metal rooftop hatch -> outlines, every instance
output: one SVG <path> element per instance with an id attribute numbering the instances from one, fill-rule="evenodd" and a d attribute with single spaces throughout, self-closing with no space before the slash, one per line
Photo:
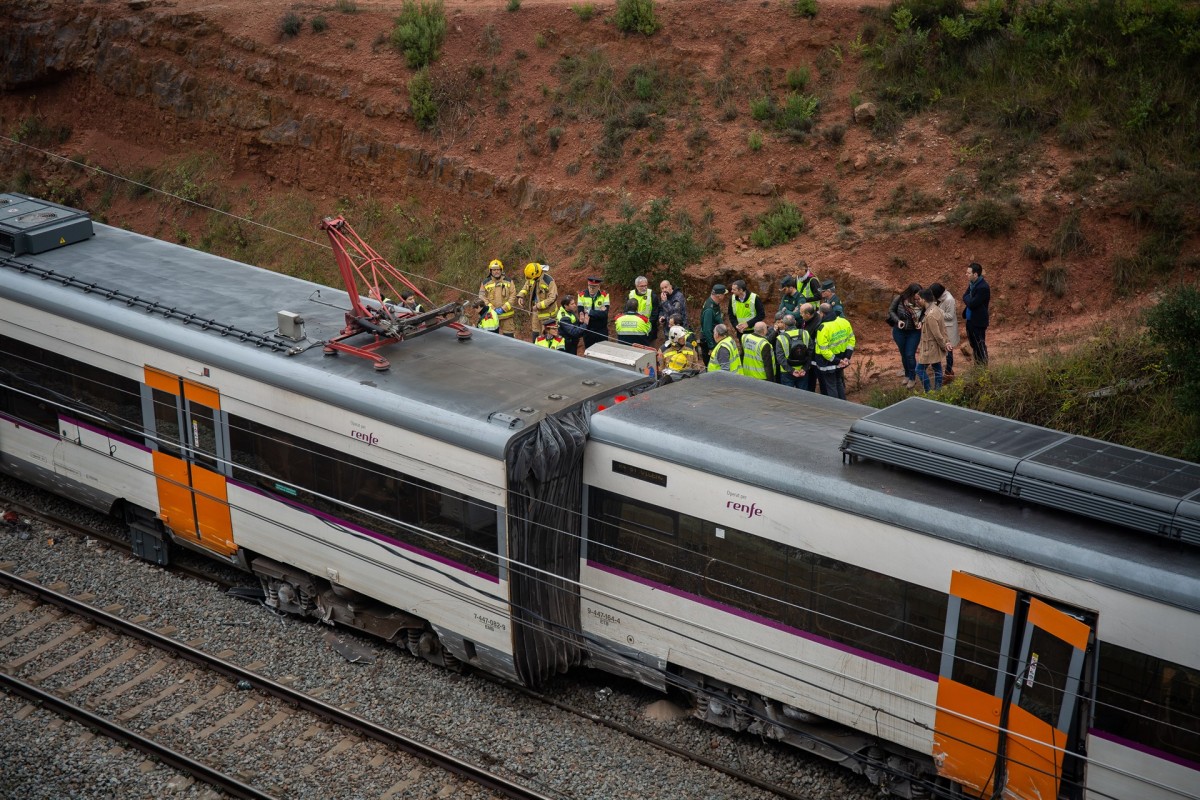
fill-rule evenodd
<path id="1" fill-rule="evenodd" d="M 15 193 L 0 194 L 0 251 L 15 255 L 40 253 L 90 238 L 93 234 L 92 221 L 86 213 L 73 208 Z"/>
<path id="2" fill-rule="evenodd" d="M 854 422 L 841 447 L 843 452 L 867 458 L 1145 532 L 1200 545 L 1200 465 L 1084 437 L 1076 436 L 914 396 Z"/>

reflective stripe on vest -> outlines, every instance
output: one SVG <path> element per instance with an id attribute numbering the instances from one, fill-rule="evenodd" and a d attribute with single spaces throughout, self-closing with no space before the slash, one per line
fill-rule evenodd
<path id="1" fill-rule="evenodd" d="M 682 371 L 687 369 L 690 362 L 695 355 L 695 351 L 690 348 L 680 348 L 676 349 L 669 349 L 663 353 L 665 365 L 665 368 L 677 371 Z"/>
<path id="2" fill-rule="evenodd" d="M 635 290 L 629 291 L 629 298 L 637 300 L 638 306 L 638 313 L 645 317 L 649 317 L 652 311 L 652 295 L 649 291 L 644 295 L 640 294 Z"/>
<path id="3" fill-rule="evenodd" d="M 578 321 L 576 315 L 568 311 L 567 309 L 560 307 L 557 313 L 557 318 L 560 323 L 564 320 L 573 325 L 577 325 Z"/>
<path id="4" fill-rule="evenodd" d="M 602 307 L 606 309 L 610 304 L 610 299 L 607 292 L 602 292 L 594 297 L 585 293 L 578 294 L 578 306 L 591 313 L 596 307 Z"/>
<path id="5" fill-rule="evenodd" d="M 735 296 L 731 301 L 736 322 L 740 324 L 753 318 L 756 313 L 756 307 L 757 295 L 753 293 L 748 293 L 744 301 L 739 301 Z"/>
<path id="6" fill-rule="evenodd" d="M 650 334 L 651 326 L 648 320 L 643 315 L 628 313 L 617 318 L 615 325 L 615 330 L 618 335 L 631 335 L 644 336 Z"/>
<path id="7" fill-rule="evenodd" d="M 746 334 L 742 335 L 743 352 L 742 371 L 745 376 L 766 381 L 767 373 L 762 351 L 763 347 L 769 341 L 763 337 L 753 334 Z"/>
<path id="8" fill-rule="evenodd" d="M 727 371 L 736 374 L 743 374 L 741 357 L 732 337 L 727 337 L 716 344 L 712 352 L 708 366 L 708 372 L 720 371 L 724 371 L 719 362 L 718 355 L 722 350 L 726 350 L 729 355 L 729 367 Z"/>

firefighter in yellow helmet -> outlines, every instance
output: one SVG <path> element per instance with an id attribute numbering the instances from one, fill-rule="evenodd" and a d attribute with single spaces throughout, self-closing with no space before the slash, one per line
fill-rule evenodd
<path id="1" fill-rule="evenodd" d="M 525 266 L 524 274 L 527 279 L 517 295 L 517 304 L 522 308 L 528 308 L 531 316 L 531 325 L 534 339 L 540 334 L 547 320 L 556 319 L 559 306 L 559 297 L 557 285 L 549 273 L 549 265 L 531 262 Z"/>
<path id="2" fill-rule="evenodd" d="M 499 320 L 499 332 L 506 336 L 513 337 L 515 327 L 513 317 L 517 295 L 516 284 L 505 276 L 503 263 L 498 259 L 493 259 L 488 266 L 488 276 L 481 282 L 479 290 L 479 299 L 493 309 Z"/>

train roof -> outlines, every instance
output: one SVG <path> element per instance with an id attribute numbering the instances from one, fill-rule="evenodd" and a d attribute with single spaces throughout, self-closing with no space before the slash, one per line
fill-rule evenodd
<path id="1" fill-rule="evenodd" d="M 665 386 L 605 410 L 593 417 L 591 439 L 769 490 L 1122 589 L 1191 610 L 1200 610 L 1200 548 L 1141 534 L 1087 518 L 1025 504 L 987 491 L 893 467 L 870 459 L 844 459 L 840 446 L 853 425 L 876 409 L 782 386 L 720 373 L 711 373 Z"/>
<path id="2" fill-rule="evenodd" d="M 83 332 L 93 328 L 180 354 L 201 364 L 244 375 L 363 415 L 502 459 L 510 441 L 531 429 L 543 417 L 574 408 L 584 400 L 609 396 L 647 381 L 641 374 L 478 330 L 467 343 L 458 341 L 455 331 L 446 327 L 383 349 L 392 367 L 379 373 L 368 360 L 347 355 L 324 356 L 321 342 L 341 332 L 349 302 L 346 292 L 104 225 L 96 224 L 93 238 L 39 254 L 0 259 L 7 268 L 0 268 L 0 297 L 73 320 Z M 303 316 L 307 341 L 295 342 L 276 335 L 277 312 L 285 310 Z M 113 290 L 140 299 L 135 305 L 105 294 Z M 71 281 L 44 278 L 45 269 Z M 333 262 L 332 252 L 316 256 Z M 196 315 L 188 325 L 179 316 Z M 19 265 L 31 265 L 35 270 L 22 272 Z M 79 283 L 95 284 L 88 292 Z M 350 343 L 370 341 L 364 336 Z"/>

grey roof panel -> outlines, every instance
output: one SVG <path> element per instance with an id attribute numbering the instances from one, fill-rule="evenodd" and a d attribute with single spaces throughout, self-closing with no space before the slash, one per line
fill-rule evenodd
<path id="1" fill-rule="evenodd" d="M 377 373 L 369 361 L 346 355 L 324 356 L 320 342 L 340 332 L 349 303 L 346 292 L 99 224 L 95 238 L 38 255 L 25 255 L 14 260 L 97 285 L 91 292 L 9 268 L 0 268 L 0 296 L 53 313 L 64 314 L 93 327 L 177 352 L 200 364 L 245 375 L 334 404 L 349 411 L 500 457 L 510 440 L 528 430 L 545 415 L 571 408 L 589 397 L 606 396 L 646 381 L 629 371 L 477 330 L 468 343 L 459 342 L 453 330 L 443 329 L 383 349 L 392 369 Z M 105 297 L 104 289 L 115 289 L 197 317 L 191 324 Z M 297 343 L 275 336 L 276 314 L 282 309 L 303 315 L 309 342 Z M 290 356 L 217 331 L 227 325 L 293 347 L 309 348 Z M 333 263 L 332 252 L 317 252 L 315 259 Z"/>
<path id="2" fill-rule="evenodd" d="M 848 452 L 970 485 L 1020 497 L 1028 501 L 1084 515 L 1146 533 L 1180 539 L 1196 522 L 1179 513 L 1181 500 L 1200 496 L 1200 465 L 1097 440 L 1056 431 L 914 396 L 855 422 L 843 445 Z"/>

